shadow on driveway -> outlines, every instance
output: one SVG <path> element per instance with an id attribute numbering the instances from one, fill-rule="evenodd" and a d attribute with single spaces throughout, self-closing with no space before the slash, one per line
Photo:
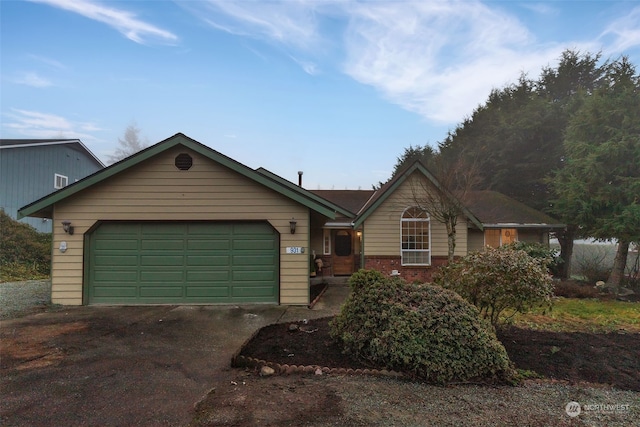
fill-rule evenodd
<path id="1" fill-rule="evenodd" d="M 261 305 L 239 306 L 153 306 L 131 307 L 77 307 L 0 322 L 0 368 L 2 395 L 0 425 L 155 425 L 186 425 L 191 421 L 195 404 L 213 388 L 229 382 L 233 376 L 230 361 L 232 356 L 255 331 L 268 324 L 334 315 L 348 293 L 347 287 L 331 287 L 314 308 Z"/>

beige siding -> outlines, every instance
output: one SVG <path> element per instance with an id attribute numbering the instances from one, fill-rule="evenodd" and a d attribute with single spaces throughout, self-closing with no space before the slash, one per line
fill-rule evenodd
<path id="1" fill-rule="evenodd" d="M 267 220 L 280 234 L 280 302 L 284 304 L 308 304 L 308 255 L 285 254 L 286 246 L 303 246 L 307 251 L 307 240 L 309 233 L 309 209 L 194 152 L 189 153 L 193 156 L 193 167 L 188 171 L 179 171 L 174 164 L 175 155 L 189 150 L 176 147 L 116 176 L 56 205 L 54 211 L 54 242 L 52 280 L 52 301 L 59 304 L 78 305 L 82 303 L 83 265 L 83 235 L 100 220 Z M 70 220 L 75 228 L 74 235 L 65 234 L 61 224 L 61 220 Z M 296 234 L 290 234 L 289 224 L 292 217 L 297 221 Z M 62 240 L 67 242 L 68 250 L 62 254 L 58 249 Z"/>
<path id="2" fill-rule="evenodd" d="M 414 205 L 410 180 L 407 180 L 376 209 L 366 220 L 364 224 L 365 243 L 364 250 L 366 256 L 400 256 L 401 252 L 400 236 L 401 230 L 401 214 L 408 207 Z M 445 225 L 431 218 L 430 228 L 431 232 L 431 256 L 448 256 L 448 245 Z M 456 243 L 455 256 L 464 256 L 467 252 L 467 226 L 466 219 L 461 217 L 456 228 Z M 416 179 L 420 175 L 416 173 L 411 179 Z"/>
<path id="3" fill-rule="evenodd" d="M 469 252 L 479 251 L 483 251 L 485 246 L 484 236 L 484 232 L 479 230 L 474 229 L 470 229 L 468 232 L 468 248 Z"/>

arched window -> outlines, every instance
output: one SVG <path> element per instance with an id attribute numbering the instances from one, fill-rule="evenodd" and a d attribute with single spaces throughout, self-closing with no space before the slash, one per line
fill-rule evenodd
<path id="1" fill-rule="evenodd" d="M 430 265 L 430 218 L 427 212 L 417 207 L 409 207 L 402 213 L 401 224 L 401 243 L 402 247 L 401 254 L 403 266 L 423 266 Z"/>

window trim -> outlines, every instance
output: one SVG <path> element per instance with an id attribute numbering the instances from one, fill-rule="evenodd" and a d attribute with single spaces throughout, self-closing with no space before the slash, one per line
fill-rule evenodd
<path id="1" fill-rule="evenodd" d="M 63 175 L 55 173 L 54 174 L 54 188 L 57 189 L 61 189 L 67 186 L 68 186 L 69 181 L 68 176 Z M 63 185 L 59 185 L 58 182 L 59 179 L 65 183 Z"/>
<path id="2" fill-rule="evenodd" d="M 424 267 L 431 266 L 431 235 L 432 237 L 431 228 L 431 222 L 429 213 L 417 206 L 409 206 L 402 211 L 400 218 L 400 245 L 401 265 L 409 267 Z M 427 239 L 427 245 L 428 249 L 403 249 L 404 224 L 409 222 L 418 223 L 426 223 Z M 422 253 L 427 255 L 427 262 L 425 263 L 405 262 L 405 253 Z M 411 209 L 416 209 L 420 210 L 425 214 L 425 218 L 405 218 L 405 214 Z M 409 234 L 408 237 L 412 237 Z M 424 232 L 424 225 L 423 230 Z"/>
<path id="3" fill-rule="evenodd" d="M 329 229 L 323 229 L 323 254 L 326 255 L 331 255 L 331 230 Z"/>

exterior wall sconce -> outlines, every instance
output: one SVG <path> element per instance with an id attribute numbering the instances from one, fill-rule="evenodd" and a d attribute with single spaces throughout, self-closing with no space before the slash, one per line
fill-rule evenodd
<path id="1" fill-rule="evenodd" d="M 293 218 L 292 218 L 290 222 L 290 232 L 291 234 L 295 234 L 297 221 Z"/>
<path id="2" fill-rule="evenodd" d="M 72 226 L 70 221 L 66 220 L 64 220 L 63 222 L 62 220 L 62 224 L 64 232 L 70 235 L 73 235 L 74 233 L 74 227 Z"/>

